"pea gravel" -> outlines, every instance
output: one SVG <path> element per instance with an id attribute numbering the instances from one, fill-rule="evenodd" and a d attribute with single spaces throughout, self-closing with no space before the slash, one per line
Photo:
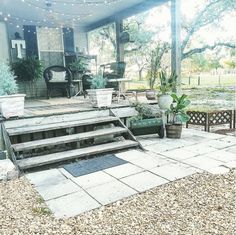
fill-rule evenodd
<path id="1" fill-rule="evenodd" d="M 197 174 L 156 188 L 141 194 L 136 195 L 106 206 L 104 206 L 76 217 L 67 219 L 55 219 L 48 209 L 40 197 L 30 184 L 24 177 L 7 182 L 0 182 L 0 235 L 21 234 L 44 234 L 93 235 L 121 235 L 125 234 L 130 235 L 136 234 L 141 235 L 183 235 L 199 235 L 210 234 L 231 235 L 236 234 L 236 191 L 235 187 L 236 179 L 236 173 L 232 171 L 225 175 Z"/>

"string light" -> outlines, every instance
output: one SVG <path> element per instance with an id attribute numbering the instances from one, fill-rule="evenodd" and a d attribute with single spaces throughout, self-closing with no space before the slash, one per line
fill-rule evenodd
<path id="1" fill-rule="evenodd" d="M 0 12 L 0 19 L 12 25 L 14 22 L 16 28 L 19 29 L 21 24 L 33 24 L 36 26 L 44 27 L 46 24 L 50 27 L 58 27 L 62 28 L 67 27 L 76 28 L 74 27 L 80 26 L 79 22 L 87 18 L 92 16 L 92 13 L 78 14 L 74 14 L 62 12 L 55 11 L 52 7 L 53 5 L 62 4 L 65 6 L 69 6 L 82 5 L 89 6 L 93 5 L 95 6 L 104 5 L 106 6 L 120 2 L 125 0 L 95 0 L 97 1 L 89 0 L 70 0 L 66 1 L 56 0 L 18 0 L 25 4 L 29 7 L 33 7 L 36 9 L 42 10 L 45 14 L 44 18 L 39 20 L 40 19 L 30 19 L 23 17 L 16 16 L 9 13 Z M 61 19 L 58 19 L 58 15 L 63 16 Z M 43 8 L 42 1 L 45 5 Z M 40 4 L 42 5 L 37 5 Z"/>

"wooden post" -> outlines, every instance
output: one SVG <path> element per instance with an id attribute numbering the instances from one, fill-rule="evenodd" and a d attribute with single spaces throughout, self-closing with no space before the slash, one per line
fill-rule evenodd
<path id="1" fill-rule="evenodd" d="M 123 30 L 123 21 L 122 19 L 118 19 L 115 21 L 116 31 L 116 61 L 119 62 L 123 62 L 124 60 L 124 44 L 120 42 L 120 37 Z"/>
<path id="2" fill-rule="evenodd" d="M 176 73 L 177 77 L 178 75 L 177 82 L 178 82 L 175 91 L 178 94 L 182 93 L 181 92 L 181 34 L 180 30 L 181 25 L 180 8 L 180 0 L 171 0 L 171 25 L 172 41 L 171 60 L 171 71 Z"/>

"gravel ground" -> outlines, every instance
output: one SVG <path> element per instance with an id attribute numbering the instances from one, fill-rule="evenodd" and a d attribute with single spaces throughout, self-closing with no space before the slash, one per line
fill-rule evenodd
<path id="1" fill-rule="evenodd" d="M 162 186 L 146 192 L 94 210 L 74 218 L 64 219 L 55 219 L 45 205 L 40 197 L 24 177 L 6 183 L 0 182 L 0 235 L 19 234 L 39 234 L 98 235 L 121 235 L 125 234 L 130 235 L 136 234 L 143 235 L 173 235 L 177 234 L 190 235 L 219 234 L 231 235 L 236 234 L 235 220 L 236 210 L 235 204 L 236 200 L 236 190 L 235 186 L 236 180 L 236 172 L 231 171 L 229 174 L 223 175 L 197 174 Z"/>

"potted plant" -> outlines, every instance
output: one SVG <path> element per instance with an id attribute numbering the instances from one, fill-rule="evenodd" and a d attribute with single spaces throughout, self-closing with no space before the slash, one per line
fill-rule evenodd
<path id="1" fill-rule="evenodd" d="M 163 110 L 167 110 L 171 104 L 173 100 L 172 99 L 171 94 L 176 85 L 177 80 L 177 76 L 174 71 L 168 76 L 166 72 L 162 70 L 162 71 L 159 72 L 160 86 L 159 85 L 160 94 L 158 94 L 158 103 L 159 107 Z"/>
<path id="2" fill-rule="evenodd" d="M 19 59 L 13 63 L 12 64 L 12 69 L 15 75 L 16 75 L 16 79 L 18 82 L 18 86 L 23 85 L 24 89 L 27 86 L 29 86 L 30 94 L 28 95 L 37 97 L 37 88 L 36 81 L 42 78 L 43 70 L 42 60 L 41 62 L 36 56 L 30 56 L 32 57 L 28 57 L 20 59 Z"/>
<path id="3" fill-rule="evenodd" d="M 17 85 L 15 79 L 15 77 L 11 70 L 9 66 L 1 62 L 0 65 L 0 111 L 2 116 L 6 118 L 21 116 L 23 116 L 24 112 L 24 104 L 25 94 L 16 94 L 17 92 Z"/>
<path id="4" fill-rule="evenodd" d="M 167 113 L 169 116 L 170 120 L 166 125 L 166 134 L 167 138 L 179 138 L 181 137 L 182 129 L 182 123 L 186 123 L 189 119 L 190 118 L 187 114 L 186 111 L 186 107 L 190 104 L 190 100 L 188 99 L 187 95 L 184 94 L 180 96 L 177 96 L 177 95 L 173 93 L 171 96 L 173 100 L 173 103 L 172 103 L 167 111 Z"/>
<path id="5" fill-rule="evenodd" d="M 150 63 L 147 75 L 148 83 L 150 89 L 146 91 L 146 97 L 148 100 L 152 100 L 156 99 L 156 93 L 157 93 L 154 87 L 158 78 L 159 71 L 162 65 L 161 64 L 162 59 L 164 55 L 168 50 L 169 49 L 169 45 L 166 43 L 162 44 L 162 45 L 158 43 L 155 48 L 155 49 L 151 51 L 150 59 Z"/>
<path id="6" fill-rule="evenodd" d="M 96 74 L 98 75 L 93 76 L 91 80 L 90 81 L 90 89 L 87 90 L 90 100 L 93 106 L 93 107 L 97 107 L 99 108 L 103 107 L 107 107 L 111 106 L 112 100 L 112 94 L 114 89 L 112 88 L 105 88 L 105 87 L 107 83 L 107 79 L 103 77 L 101 73 Z"/>
<path id="7" fill-rule="evenodd" d="M 73 77 L 73 79 L 81 79 L 84 74 L 88 72 L 90 72 L 90 70 L 88 68 L 89 64 L 88 63 L 88 59 L 86 58 L 79 58 L 73 62 L 68 64 L 68 68 L 71 70 Z"/>
<path id="8" fill-rule="evenodd" d="M 129 119 L 129 128 L 134 135 L 157 134 L 156 133 L 162 138 L 164 137 L 164 130 L 163 125 L 162 118 L 158 116 L 160 110 L 159 110 L 157 106 L 139 103 L 138 102 L 134 104 L 135 109 L 138 113 L 138 115 Z"/>

